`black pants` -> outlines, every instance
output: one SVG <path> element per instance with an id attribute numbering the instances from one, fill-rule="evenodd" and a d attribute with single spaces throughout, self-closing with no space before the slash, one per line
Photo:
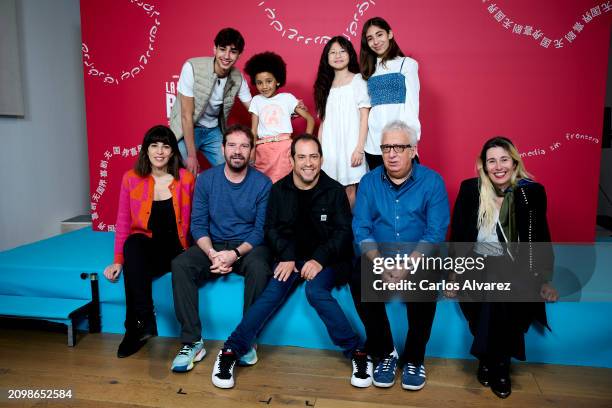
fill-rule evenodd
<path id="1" fill-rule="evenodd" d="M 365 346 L 366 352 L 376 359 L 384 358 L 394 350 L 394 345 L 389 322 L 384 302 L 361 302 L 361 282 L 360 261 L 357 265 L 351 279 L 350 286 L 353 299 L 358 313 L 364 325 L 366 333 L 366 341 Z M 430 336 L 437 304 L 433 302 L 406 302 L 407 316 L 409 328 L 402 357 L 404 361 L 418 365 L 423 363 L 427 344 Z"/>
<path id="2" fill-rule="evenodd" d="M 126 240 L 123 247 L 124 255 L 123 269 L 126 298 L 126 329 L 138 319 L 149 318 L 153 317 L 152 280 L 170 271 L 171 260 L 180 253 L 181 248 L 172 248 L 142 234 L 132 234 Z"/>
<path id="3" fill-rule="evenodd" d="M 493 363 L 509 363 L 511 356 L 522 361 L 526 360 L 524 336 L 533 321 L 539 321 L 547 328 L 546 314 L 544 302 L 529 302 L 507 301 L 499 296 L 490 298 L 483 296 L 481 292 L 471 296 L 466 296 L 466 300 L 472 299 L 477 301 L 460 301 L 460 307 L 468 323 L 470 331 L 474 338 L 470 351 L 476 358 Z M 540 285 L 529 280 L 517 278 L 518 272 L 522 270 L 512 262 L 508 256 L 493 257 L 489 256 L 486 260 L 484 269 L 475 276 L 478 281 L 485 282 L 512 282 L 513 291 L 518 288 L 520 295 L 524 295 L 528 299 L 535 298 L 527 293 L 538 289 Z"/>
<path id="4" fill-rule="evenodd" d="M 202 336 L 202 327 L 199 315 L 199 304 L 198 287 L 208 280 L 217 278 L 224 275 L 210 272 L 211 263 L 208 257 L 198 246 L 194 245 L 172 261 L 172 276 L 174 305 L 177 318 L 181 326 L 181 342 L 186 343 L 198 341 Z M 262 245 L 254 248 L 247 254 L 236 262 L 233 266 L 233 271 L 244 276 L 244 306 L 243 313 L 251 306 L 259 295 L 263 292 L 272 273 L 270 262 L 270 255 L 268 249 Z M 241 242 L 227 242 L 223 243 L 213 243 L 213 248 L 218 251 L 236 248 Z"/>

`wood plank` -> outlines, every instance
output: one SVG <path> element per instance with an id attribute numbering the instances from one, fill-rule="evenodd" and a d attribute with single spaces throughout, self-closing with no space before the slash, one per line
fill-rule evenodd
<path id="1" fill-rule="evenodd" d="M 487 388 L 480 385 L 475 379 L 476 361 L 427 358 L 428 384 L 423 390 L 416 392 L 404 391 L 399 383 L 390 389 L 370 388 L 358 389 L 350 385 L 350 363 L 340 352 L 289 347 L 259 346 L 260 362 L 254 367 L 236 367 L 236 387 L 231 390 L 219 390 L 211 384 L 212 366 L 221 342 L 205 342 L 209 355 L 189 373 L 177 374 L 169 370 L 170 364 L 180 346 L 177 338 L 153 338 L 137 355 L 124 359 L 116 359 L 116 349 L 122 336 L 105 334 L 86 334 L 75 349 L 66 347 L 63 342 L 65 334 L 23 330 L 2 330 L 0 334 L 0 389 L 18 388 L 41 389 L 72 389 L 74 399 L 62 401 L 21 401 L 10 406 L 126 407 L 218 407 L 309 406 L 322 407 L 391 408 L 397 406 L 438 408 L 442 406 L 465 407 L 517 406 L 521 408 L 538 407 L 612 407 L 612 369 L 531 364 L 513 364 L 513 394 L 508 400 L 500 400 Z"/>

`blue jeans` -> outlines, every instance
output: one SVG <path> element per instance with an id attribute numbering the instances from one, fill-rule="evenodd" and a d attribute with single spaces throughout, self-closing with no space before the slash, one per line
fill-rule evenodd
<path id="1" fill-rule="evenodd" d="M 221 145 L 222 147 L 222 134 L 219 126 L 213 128 L 209 128 L 198 126 L 194 127 L 194 141 L 196 149 L 201 151 L 212 166 L 216 166 L 225 162 L 222 152 Z M 187 150 L 184 138 L 182 138 L 178 143 L 183 161 L 185 161 L 187 157 Z"/>
<path id="2" fill-rule="evenodd" d="M 353 351 L 361 346 L 359 337 L 353 330 L 344 313 L 331 293 L 335 283 L 335 273 L 332 268 L 328 267 L 322 270 L 314 279 L 305 283 L 305 291 L 308 302 L 313 306 L 325 325 L 334 344 L 343 349 L 344 354 L 349 358 Z M 264 291 L 250 307 L 238 326 L 226 341 L 224 347 L 232 349 L 239 358 L 248 352 L 254 343 L 257 336 L 267 321 L 284 302 L 291 289 L 300 278 L 300 273 L 293 272 L 287 281 L 283 282 L 273 278 L 269 281 Z M 299 262 L 295 265 L 299 271 L 304 262 Z"/>

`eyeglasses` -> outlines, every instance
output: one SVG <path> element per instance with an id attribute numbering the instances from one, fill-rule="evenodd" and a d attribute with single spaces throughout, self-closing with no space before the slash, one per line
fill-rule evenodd
<path id="1" fill-rule="evenodd" d="M 412 145 L 408 144 L 402 144 L 404 145 L 396 144 L 391 145 L 385 144 L 387 145 L 380 145 L 380 147 L 381 151 L 385 154 L 387 154 L 393 149 L 395 153 L 402 153 L 407 149 L 412 149 L 413 147 Z"/>
<path id="2" fill-rule="evenodd" d="M 347 51 L 343 49 L 341 49 L 337 51 L 329 51 L 328 55 L 331 56 L 339 56 L 343 55 L 347 53 Z"/>

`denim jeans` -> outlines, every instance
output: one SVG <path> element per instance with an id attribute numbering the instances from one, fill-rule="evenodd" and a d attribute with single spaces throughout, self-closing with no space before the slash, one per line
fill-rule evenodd
<path id="1" fill-rule="evenodd" d="M 194 141 L 196 149 L 201 151 L 209 162 L 213 167 L 220 164 L 224 163 L 225 160 L 223 156 L 221 147 L 222 145 L 222 134 L 219 126 L 213 128 L 209 128 L 198 126 L 194 127 Z M 182 158 L 185 161 L 187 157 L 187 150 L 184 138 L 182 138 L 178 143 Z"/>
<path id="2" fill-rule="evenodd" d="M 314 279 L 305 283 L 305 291 L 308 302 L 313 306 L 325 325 L 334 344 L 342 349 L 348 358 L 354 350 L 360 347 L 360 339 L 354 331 L 344 313 L 331 293 L 335 283 L 335 273 L 332 268 L 328 267 L 320 271 Z M 285 282 L 272 278 L 261 295 L 249 309 L 238 326 L 226 341 L 224 347 L 232 349 L 238 357 L 247 353 L 254 343 L 257 336 L 268 320 L 284 302 L 291 289 L 300 279 L 300 273 L 293 272 Z M 305 262 L 297 262 L 296 266 L 299 271 Z"/>

